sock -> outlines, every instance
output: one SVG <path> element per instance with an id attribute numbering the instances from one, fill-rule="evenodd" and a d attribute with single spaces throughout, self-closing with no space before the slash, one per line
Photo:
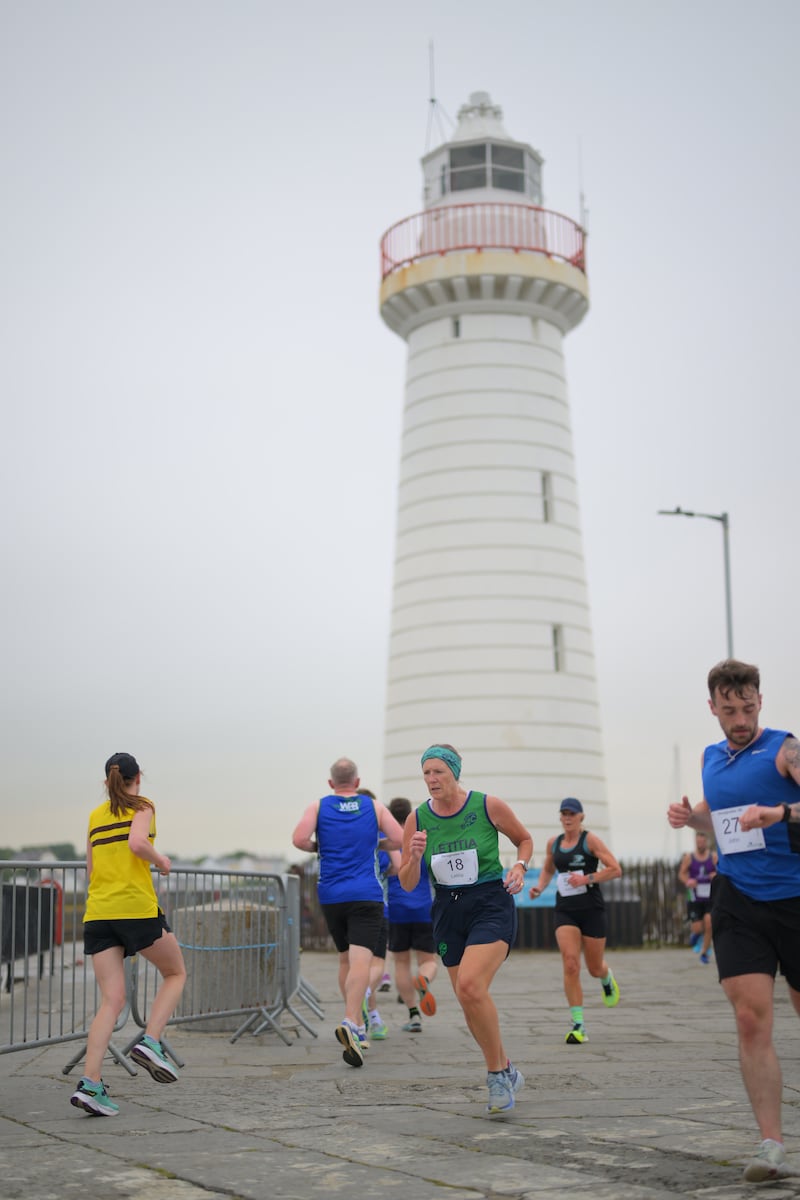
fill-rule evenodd
<path id="1" fill-rule="evenodd" d="M 369 1012 L 369 1014 L 371 1023 L 378 1025 L 382 1024 L 381 1018 L 377 1008 Z"/>
<path id="2" fill-rule="evenodd" d="M 573 1023 L 578 1025 L 583 1026 L 583 1011 L 582 1006 L 572 1006 L 570 1010 Z"/>
<path id="3" fill-rule="evenodd" d="M 613 976 L 611 971 L 609 970 L 606 976 L 600 980 L 603 986 L 608 986 L 612 982 Z"/>
<path id="4" fill-rule="evenodd" d="M 409 1018 L 420 1018 L 421 1015 L 418 1008 L 415 1006 L 411 1006 L 409 1009 Z"/>

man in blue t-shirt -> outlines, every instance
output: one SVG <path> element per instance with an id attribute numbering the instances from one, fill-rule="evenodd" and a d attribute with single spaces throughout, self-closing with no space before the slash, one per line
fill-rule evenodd
<path id="1" fill-rule="evenodd" d="M 378 849 L 399 850 L 402 844 L 403 829 L 382 803 L 360 792 L 358 770 L 353 761 L 342 757 L 332 765 L 328 782 L 332 793 L 309 805 L 294 831 L 293 844 L 297 849 L 320 854 L 318 897 L 329 931 L 339 954 L 339 984 L 345 1006 L 344 1018 L 334 1032 L 343 1048 L 343 1061 L 356 1068 L 362 1065 L 366 1034 L 361 1038 L 361 1017 L 373 953 L 383 928 L 384 916 L 384 892 L 379 876 Z"/>
<path id="2" fill-rule="evenodd" d="M 800 744 L 791 732 L 760 727 L 761 694 L 759 668 L 730 658 L 716 665 L 708 675 L 709 705 L 726 738 L 704 750 L 702 771 L 704 799 L 692 807 L 687 797 L 668 807 L 670 826 L 714 832 L 718 851 L 717 874 L 712 883 L 712 933 L 720 981 L 736 1015 L 741 1075 L 763 1140 L 743 1171 L 746 1182 L 760 1182 L 795 1173 L 786 1165 L 781 1122 L 782 1073 L 772 1034 L 775 975 L 779 968 L 786 979 L 793 1008 L 800 1014 Z"/>

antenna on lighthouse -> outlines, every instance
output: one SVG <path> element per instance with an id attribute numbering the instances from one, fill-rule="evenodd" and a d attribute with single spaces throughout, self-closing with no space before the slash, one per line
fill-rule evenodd
<path id="1" fill-rule="evenodd" d="M 588 232 L 588 210 L 585 204 L 585 197 L 583 185 L 583 172 L 582 143 L 579 136 L 578 143 L 578 161 L 579 183 L 579 201 L 580 223 L 584 232 Z"/>
<path id="2" fill-rule="evenodd" d="M 436 120 L 440 139 L 443 143 L 448 140 L 448 132 L 443 125 L 441 119 L 443 115 L 449 123 L 452 131 L 454 123 L 436 98 L 435 89 L 434 43 L 430 40 L 429 45 L 429 96 L 428 123 L 426 135 L 425 151 L 426 155 L 431 147 L 431 136 L 434 119 Z"/>

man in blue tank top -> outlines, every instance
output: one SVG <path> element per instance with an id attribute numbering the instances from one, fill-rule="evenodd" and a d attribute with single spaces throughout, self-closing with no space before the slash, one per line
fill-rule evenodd
<path id="1" fill-rule="evenodd" d="M 711 886 L 713 940 L 720 981 L 734 1011 L 737 1025 L 741 1074 L 763 1140 L 744 1170 L 745 1181 L 760 1182 L 795 1173 L 786 1164 L 781 1122 L 782 1074 L 772 1035 L 775 975 L 779 968 L 788 983 L 791 1003 L 800 1016 L 800 741 L 789 732 L 759 726 L 761 703 L 759 668 L 730 658 L 718 664 L 708 673 L 709 705 L 726 738 L 705 749 L 702 771 L 704 799 L 692 807 L 687 797 L 668 806 L 669 825 L 715 832 L 718 852 L 717 874 Z"/>
<path id="2" fill-rule="evenodd" d="M 363 1049 L 367 1043 L 366 1032 L 361 1036 L 362 1007 L 365 997 L 373 954 L 384 925 L 384 895 L 378 860 L 379 847 L 388 851 L 402 848 L 403 829 L 383 804 L 360 791 L 357 766 L 350 759 L 343 758 L 332 764 L 329 782 L 331 793 L 308 806 L 293 833 L 293 845 L 300 850 L 320 853 L 318 896 L 329 931 L 339 954 L 339 984 L 345 1007 L 344 1019 L 335 1029 L 335 1036 L 344 1048 L 342 1056 L 347 1065 L 359 1068 L 363 1063 Z"/>

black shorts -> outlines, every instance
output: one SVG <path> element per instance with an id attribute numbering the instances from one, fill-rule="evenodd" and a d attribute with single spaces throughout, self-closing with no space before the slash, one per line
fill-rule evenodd
<path id="1" fill-rule="evenodd" d="M 352 901 L 320 905 L 330 933 L 338 952 L 345 953 L 351 945 L 363 946 L 373 952 L 380 938 L 382 928 L 385 921 L 383 901 Z"/>
<path id="2" fill-rule="evenodd" d="M 435 951 L 435 943 L 432 922 L 417 922 L 395 923 L 390 921 L 389 925 L 388 946 L 390 951 L 397 953 L 412 951 L 434 955 Z"/>
<path id="3" fill-rule="evenodd" d="M 90 956 L 116 946 L 121 946 L 124 951 L 123 957 L 131 957 L 148 948 L 161 938 L 163 931 L 172 932 L 163 914 L 160 910 L 158 916 L 150 918 L 110 920 L 91 920 L 83 923 L 84 954 Z"/>
<path id="4" fill-rule="evenodd" d="M 687 906 L 687 911 L 688 919 L 692 922 L 702 921 L 706 914 L 712 912 L 712 903 L 710 898 L 706 899 L 696 899 L 688 901 Z"/>
<path id="5" fill-rule="evenodd" d="M 554 918 L 554 929 L 564 926 L 577 927 L 583 937 L 602 939 L 607 938 L 607 927 L 606 912 L 604 907 L 596 907 L 573 910 L 563 910 L 556 907 Z"/>
<path id="6" fill-rule="evenodd" d="M 382 959 L 386 958 L 388 934 L 388 920 L 384 917 L 379 936 L 377 941 L 373 950 L 373 955 L 377 958 Z"/>
<path id="7" fill-rule="evenodd" d="M 458 966 L 468 945 L 489 944 L 500 941 L 507 943 L 509 950 L 515 939 L 517 930 L 517 913 L 513 898 L 505 889 L 501 879 L 458 889 L 436 888 L 431 914 L 437 951 L 446 967 Z"/>
<path id="8" fill-rule="evenodd" d="M 712 884 L 712 927 L 715 956 L 720 980 L 746 974 L 766 974 L 774 978 L 778 969 L 792 988 L 800 992 L 800 897 L 781 900 L 757 901 L 746 896 L 725 876 L 717 874 Z"/>

